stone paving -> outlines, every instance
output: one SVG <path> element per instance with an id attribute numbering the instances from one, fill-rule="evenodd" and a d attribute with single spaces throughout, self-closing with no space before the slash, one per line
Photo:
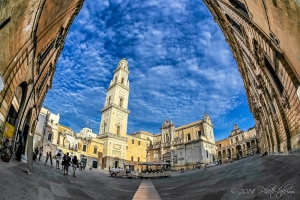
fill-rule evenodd
<path id="1" fill-rule="evenodd" d="M 258 154 L 232 163 L 224 164 L 210 168 L 206 171 L 202 170 L 186 176 L 178 176 L 167 179 L 153 179 L 152 181 L 162 200 L 169 199 L 191 199 L 216 200 L 220 199 L 224 200 L 228 199 L 232 200 L 237 199 L 289 199 L 300 200 L 300 156 L 286 156 L 284 155 L 260 157 Z"/>
<path id="2" fill-rule="evenodd" d="M 202 169 L 198 171 L 173 172 L 171 178 L 146 179 L 138 179 L 116 178 L 109 177 L 106 170 L 97 169 L 80 171 L 77 170 L 77 175 L 75 179 L 72 175 L 64 176 L 62 170 L 38 161 L 34 162 L 34 170 L 32 175 L 29 175 L 23 171 L 26 167 L 25 161 L 19 162 L 12 159 L 9 163 L 0 162 L 0 199 L 11 199 L 50 200 L 76 199 L 80 200 L 91 199 L 148 199 L 152 200 L 157 199 L 178 199 L 187 200 L 202 199 L 207 200 L 230 199 L 291 199 L 300 200 L 300 156 L 288 156 L 282 155 L 261 157 L 257 155 L 231 163 L 209 168 L 206 172 Z"/>

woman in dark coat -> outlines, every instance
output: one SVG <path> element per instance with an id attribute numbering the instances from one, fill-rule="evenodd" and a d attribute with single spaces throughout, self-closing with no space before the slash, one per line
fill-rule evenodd
<path id="1" fill-rule="evenodd" d="M 76 177 L 75 173 L 78 166 L 78 160 L 76 154 L 72 160 L 73 174 L 74 177 Z"/>

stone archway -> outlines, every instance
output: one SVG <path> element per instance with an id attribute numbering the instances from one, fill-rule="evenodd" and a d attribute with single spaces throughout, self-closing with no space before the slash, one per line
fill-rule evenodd
<path id="1" fill-rule="evenodd" d="M 236 148 L 236 157 L 238 160 L 242 158 L 242 149 L 241 145 L 237 145 Z"/>
<path id="2" fill-rule="evenodd" d="M 20 120 L 23 115 L 24 106 L 26 98 L 27 92 L 27 86 L 28 86 L 26 82 L 22 82 L 16 89 L 14 94 L 12 98 L 11 104 L 6 118 L 5 130 L 10 130 L 10 134 L 8 135 L 3 134 L 3 137 L 7 137 L 11 139 L 12 145 L 15 150 L 16 148 L 16 141 L 18 140 L 17 136 L 18 137 L 17 133 L 20 132 L 19 129 Z"/>

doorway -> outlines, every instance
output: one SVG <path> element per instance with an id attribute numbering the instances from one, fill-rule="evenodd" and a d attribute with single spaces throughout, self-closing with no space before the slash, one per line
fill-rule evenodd
<path id="1" fill-rule="evenodd" d="M 93 168 L 97 168 L 98 162 L 95 160 L 93 160 L 92 166 Z"/>
<path id="2" fill-rule="evenodd" d="M 118 161 L 115 161 L 114 167 L 117 168 L 118 166 Z"/>

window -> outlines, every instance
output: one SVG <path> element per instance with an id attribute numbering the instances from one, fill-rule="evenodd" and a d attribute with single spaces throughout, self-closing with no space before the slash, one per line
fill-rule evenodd
<path id="1" fill-rule="evenodd" d="M 248 14 L 248 12 L 245 5 L 241 2 L 238 0 L 229 0 L 229 1 L 238 11 L 239 9 L 242 10 L 244 13 L 245 11 L 246 16 L 249 17 Z"/>
<path id="2" fill-rule="evenodd" d="M 115 83 L 117 83 L 117 79 L 118 77 L 116 75 L 115 79 Z"/>
<path id="3" fill-rule="evenodd" d="M 282 93 L 284 89 L 284 88 L 281 82 L 274 69 L 269 61 L 266 57 L 265 55 L 264 60 L 264 62 L 267 69 L 272 78 L 276 85 L 280 93 L 282 94 Z"/>
<path id="4" fill-rule="evenodd" d="M 86 151 L 86 145 L 83 145 L 82 151 Z"/>
<path id="5" fill-rule="evenodd" d="M 233 143 L 233 140 L 231 138 L 231 143 Z"/>
<path id="6" fill-rule="evenodd" d="M 190 141 L 191 139 L 191 135 L 189 134 L 187 134 L 187 141 Z"/>
<path id="7" fill-rule="evenodd" d="M 52 139 L 52 133 L 48 133 L 48 141 L 51 141 Z"/>
<path id="8" fill-rule="evenodd" d="M 126 146 L 126 150 L 128 150 L 128 146 Z"/>
<path id="9" fill-rule="evenodd" d="M 54 121 L 54 120 L 52 118 L 50 121 L 52 125 Z"/>
<path id="10" fill-rule="evenodd" d="M 236 137 L 236 141 L 238 142 L 238 137 Z"/>
<path id="11" fill-rule="evenodd" d="M 111 103 L 111 96 L 109 96 L 108 101 L 108 105 L 112 104 Z"/>
<path id="12" fill-rule="evenodd" d="M 106 127 L 106 123 L 104 123 L 103 128 L 103 133 L 105 133 Z"/>
<path id="13" fill-rule="evenodd" d="M 120 135 L 120 126 L 117 126 L 117 135 Z"/>
<path id="14" fill-rule="evenodd" d="M 134 144 L 134 140 L 132 138 L 132 144 Z"/>
<path id="15" fill-rule="evenodd" d="M 138 157 L 138 162 L 140 162 L 140 157 Z"/>
<path id="16" fill-rule="evenodd" d="M 138 145 L 140 146 L 140 141 L 138 141 Z"/>
<path id="17" fill-rule="evenodd" d="M 97 154 L 97 147 L 94 147 L 94 154 Z"/>
<path id="18" fill-rule="evenodd" d="M 206 150 L 207 157 L 208 159 L 208 150 Z"/>
<path id="19" fill-rule="evenodd" d="M 240 25 L 230 17 L 226 14 L 225 15 L 226 17 L 229 22 L 242 37 L 243 35 Z"/>
<path id="20" fill-rule="evenodd" d="M 124 82 L 124 78 L 121 79 L 121 84 L 125 83 Z"/>
<path id="21" fill-rule="evenodd" d="M 201 136 L 201 131 L 198 131 L 198 138 L 202 137 Z"/>
<path id="22" fill-rule="evenodd" d="M 221 144 L 219 144 L 219 148 L 221 148 Z"/>
<path id="23" fill-rule="evenodd" d="M 133 156 L 131 156 L 131 161 L 133 161 Z"/>
<path id="24" fill-rule="evenodd" d="M 123 104 L 123 98 L 120 98 L 120 104 L 118 105 L 122 106 Z"/>
<path id="25" fill-rule="evenodd" d="M 44 52 L 40 55 L 39 60 L 39 65 L 41 65 L 44 60 L 53 47 L 55 43 L 55 40 L 52 40 L 52 41 L 48 46 Z"/>

